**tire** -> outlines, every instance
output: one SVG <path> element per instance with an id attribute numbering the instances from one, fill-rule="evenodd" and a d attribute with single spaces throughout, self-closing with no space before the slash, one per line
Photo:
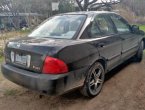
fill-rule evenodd
<path id="1" fill-rule="evenodd" d="M 141 41 L 139 48 L 136 55 L 135 56 L 135 62 L 141 62 L 143 59 L 143 53 L 144 47 L 144 43 L 145 42 Z"/>
<path id="2" fill-rule="evenodd" d="M 96 63 L 90 68 L 86 77 L 86 79 L 82 88 L 81 89 L 81 93 L 85 96 L 92 98 L 98 95 L 101 91 L 104 83 L 105 75 L 104 69 L 101 63 L 98 62 Z"/>

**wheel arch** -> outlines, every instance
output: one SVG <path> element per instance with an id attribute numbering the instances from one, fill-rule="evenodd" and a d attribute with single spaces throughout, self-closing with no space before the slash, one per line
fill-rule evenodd
<path id="1" fill-rule="evenodd" d="M 101 63 L 104 69 L 104 70 L 106 74 L 107 68 L 107 60 L 105 58 L 101 57 L 95 61 L 92 65 L 96 63 L 97 62 Z"/>

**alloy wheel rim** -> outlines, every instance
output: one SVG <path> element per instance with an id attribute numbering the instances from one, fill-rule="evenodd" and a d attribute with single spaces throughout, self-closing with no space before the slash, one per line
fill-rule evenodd
<path id="1" fill-rule="evenodd" d="M 103 77 L 102 73 L 103 73 L 102 69 L 98 67 L 99 68 L 97 68 L 92 71 L 92 73 L 90 77 L 90 81 L 89 85 L 90 89 L 93 94 L 97 93 L 100 89 L 102 85 L 104 80 Z"/>

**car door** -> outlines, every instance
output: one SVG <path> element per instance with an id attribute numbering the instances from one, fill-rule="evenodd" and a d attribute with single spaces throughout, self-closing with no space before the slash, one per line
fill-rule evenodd
<path id="1" fill-rule="evenodd" d="M 92 24 L 89 29 L 89 39 L 92 39 L 94 47 L 98 50 L 101 58 L 106 59 L 107 63 L 107 67 L 109 71 L 111 69 L 116 66 L 118 65 L 116 64 L 119 64 L 121 57 L 121 38 L 117 36 L 115 29 L 111 21 L 108 19 L 107 14 L 98 14 L 100 15 L 96 15 L 96 17 L 95 17 L 93 22 L 92 23 Z"/>
<path id="2" fill-rule="evenodd" d="M 137 51 L 138 47 L 138 43 L 139 43 L 137 35 L 132 33 L 131 30 L 130 26 L 127 21 L 126 21 L 120 16 L 115 14 L 111 14 L 110 16 L 116 27 L 118 34 L 122 39 L 122 61 L 127 59 L 133 56 Z"/>

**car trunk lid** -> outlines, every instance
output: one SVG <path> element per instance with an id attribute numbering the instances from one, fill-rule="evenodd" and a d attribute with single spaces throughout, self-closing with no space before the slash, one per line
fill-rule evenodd
<path id="1" fill-rule="evenodd" d="M 70 43 L 70 41 L 66 40 L 50 39 L 46 38 L 42 39 L 31 38 L 27 37 L 25 38 L 23 38 L 15 40 L 8 42 L 8 43 L 5 49 L 5 53 L 6 63 L 8 63 L 17 67 L 31 71 L 35 71 L 36 72 L 41 73 L 43 66 L 44 61 L 46 56 L 48 55 L 54 57 L 56 57 L 56 53 L 60 50 L 68 44 L 66 43 Z"/>

